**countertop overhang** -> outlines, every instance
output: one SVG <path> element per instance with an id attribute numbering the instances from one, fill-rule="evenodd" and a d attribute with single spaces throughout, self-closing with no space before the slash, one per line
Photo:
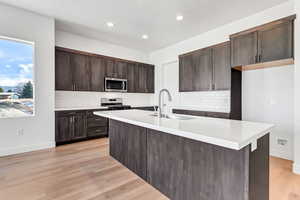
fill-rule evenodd
<path id="1" fill-rule="evenodd" d="M 154 112 L 139 110 L 124 110 L 120 111 L 97 111 L 93 114 L 100 116 L 119 121 L 143 127 L 191 139 L 236 150 L 240 150 L 251 143 L 251 147 L 254 151 L 257 140 L 270 132 L 274 126 L 273 124 L 259 123 L 255 122 L 243 121 L 224 119 L 204 117 L 192 116 L 192 119 L 186 120 L 170 119 L 160 118 L 150 115 Z"/>

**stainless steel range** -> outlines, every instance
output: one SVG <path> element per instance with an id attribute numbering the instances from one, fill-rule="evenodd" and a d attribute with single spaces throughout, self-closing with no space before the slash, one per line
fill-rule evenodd
<path id="1" fill-rule="evenodd" d="M 109 110 L 124 110 L 129 109 L 132 107 L 129 105 L 123 105 L 123 101 L 122 98 L 101 98 L 101 106 L 106 107 L 108 107 Z"/>

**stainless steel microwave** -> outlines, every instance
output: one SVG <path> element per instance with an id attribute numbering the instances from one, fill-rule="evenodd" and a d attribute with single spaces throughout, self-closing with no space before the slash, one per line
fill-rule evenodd
<path id="1" fill-rule="evenodd" d="M 106 77 L 105 80 L 105 91 L 108 92 L 127 92 L 127 81 L 126 79 L 122 79 L 112 78 Z"/>

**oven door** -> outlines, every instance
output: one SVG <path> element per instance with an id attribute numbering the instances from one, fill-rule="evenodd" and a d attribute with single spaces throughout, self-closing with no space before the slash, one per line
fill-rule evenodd
<path id="1" fill-rule="evenodd" d="M 127 92 L 127 80 L 125 79 L 108 78 L 107 78 L 105 78 L 105 91 L 110 92 Z"/>

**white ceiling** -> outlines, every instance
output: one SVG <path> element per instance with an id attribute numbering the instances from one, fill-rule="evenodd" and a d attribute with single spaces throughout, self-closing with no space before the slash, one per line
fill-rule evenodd
<path id="1" fill-rule="evenodd" d="M 56 21 L 56 28 L 60 30 L 71 32 L 84 36 L 102 40 L 132 48 L 150 52 L 178 42 L 194 36 L 235 20 L 242 18 L 287 1 L 288 0 L 0 0 L 0 2 L 33 11 L 48 16 L 55 17 Z M 184 20 L 179 22 L 175 19 L 177 14 L 183 14 Z M 109 21 L 115 24 L 115 28 L 108 28 L 105 23 Z M 149 35 L 149 40 L 140 39 L 143 34 Z"/>

